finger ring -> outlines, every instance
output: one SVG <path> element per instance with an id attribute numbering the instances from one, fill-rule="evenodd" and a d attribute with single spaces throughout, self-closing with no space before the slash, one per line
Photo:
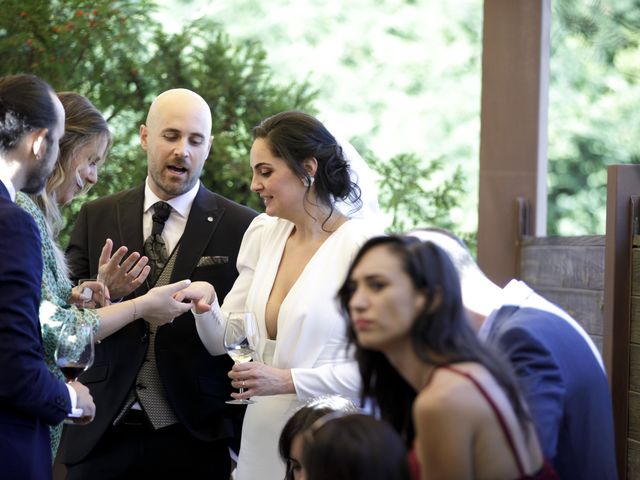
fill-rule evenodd
<path id="1" fill-rule="evenodd" d="M 246 383 L 243 379 L 242 383 L 242 387 L 245 388 L 245 385 Z"/>

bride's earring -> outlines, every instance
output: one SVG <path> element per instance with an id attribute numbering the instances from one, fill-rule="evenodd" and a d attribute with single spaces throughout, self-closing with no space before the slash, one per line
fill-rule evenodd
<path id="1" fill-rule="evenodd" d="M 301 179 L 303 186 L 307 188 L 311 187 L 314 183 L 315 179 L 315 177 L 311 176 L 307 177 L 305 177 Z"/>

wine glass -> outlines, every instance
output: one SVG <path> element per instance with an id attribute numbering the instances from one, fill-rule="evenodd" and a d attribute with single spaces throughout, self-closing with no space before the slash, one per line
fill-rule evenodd
<path id="1" fill-rule="evenodd" d="M 236 364 L 250 362 L 257 353 L 259 341 L 259 334 L 257 324 L 253 313 L 249 312 L 230 312 L 225 328 L 224 337 L 224 346 L 230 356 Z M 250 404 L 256 402 L 246 399 L 234 399 L 225 402 L 229 404 Z M 240 393 L 244 392 L 244 388 L 239 388 Z"/>
<path id="2" fill-rule="evenodd" d="M 93 364 L 94 356 L 94 347 L 92 326 L 87 322 L 80 321 L 75 323 L 69 324 L 63 326 L 58 337 L 58 343 L 54 355 L 57 366 L 59 367 L 66 379 L 67 383 L 74 382 L 82 372 L 86 370 Z M 78 423 L 84 423 L 83 410 L 75 407 L 64 422 L 69 424 Z"/>

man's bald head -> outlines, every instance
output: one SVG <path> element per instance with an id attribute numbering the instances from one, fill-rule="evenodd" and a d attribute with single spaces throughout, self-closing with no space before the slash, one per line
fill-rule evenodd
<path id="1" fill-rule="evenodd" d="M 146 123 L 147 127 L 152 128 L 160 120 L 167 115 L 169 115 L 177 109 L 183 109 L 201 115 L 206 122 L 202 127 L 210 133 L 212 125 L 211 111 L 208 104 L 200 95 L 190 90 L 182 88 L 178 88 L 168 90 L 162 93 L 155 98 L 150 107 L 146 119 Z"/>
<path id="2" fill-rule="evenodd" d="M 484 316 L 488 315 L 495 307 L 495 297 L 502 290 L 485 276 L 462 240 L 448 230 L 437 228 L 424 228 L 411 231 L 406 234 L 417 238 L 423 241 L 430 241 L 442 248 L 448 255 L 455 267 L 460 278 L 463 301 L 465 308 L 477 314 Z"/>
<path id="3" fill-rule="evenodd" d="M 196 185 L 209 152 L 213 138 L 211 134 L 212 120 L 210 108 L 204 99 L 193 91 L 181 88 L 166 91 L 159 95 L 151 104 L 145 124 L 140 127 L 140 138 L 142 147 L 147 153 L 149 185 L 154 193 L 164 201 L 187 192 Z"/>

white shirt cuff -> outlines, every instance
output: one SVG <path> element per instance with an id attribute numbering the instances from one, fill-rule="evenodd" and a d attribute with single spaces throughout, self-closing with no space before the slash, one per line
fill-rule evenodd
<path id="1" fill-rule="evenodd" d="M 72 412 L 76 407 L 77 403 L 77 393 L 74 388 L 70 386 L 71 385 L 65 383 L 65 385 L 68 389 L 71 402 L 71 408 Z"/>
<path id="2" fill-rule="evenodd" d="M 211 355 L 221 355 L 227 353 L 223 342 L 225 322 L 224 316 L 219 305 L 217 297 L 211 306 L 211 311 L 200 314 L 196 313 L 192 310 L 195 321 L 196 328 L 199 336 L 203 344 Z"/>

